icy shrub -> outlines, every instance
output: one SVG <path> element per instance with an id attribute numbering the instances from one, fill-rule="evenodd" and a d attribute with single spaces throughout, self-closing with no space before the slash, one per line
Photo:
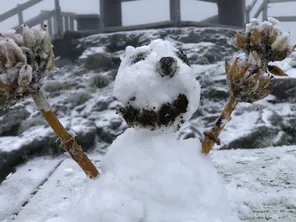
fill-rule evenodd
<path id="1" fill-rule="evenodd" d="M 56 117 L 41 90 L 42 80 L 47 73 L 55 68 L 55 60 L 53 51 L 53 47 L 51 43 L 51 38 L 45 26 L 40 30 L 30 28 L 26 25 L 23 25 L 23 31 L 21 35 L 12 30 L 0 33 L 0 100 L 1 98 L 0 104 L 2 108 L 6 108 L 12 106 L 19 100 L 27 96 L 31 95 L 35 103 L 48 123 L 52 128 L 61 141 L 61 148 L 69 153 L 73 159 L 77 162 L 87 175 L 92 178 L 98 176 L 98 172 L 76 141 L 73 135 L 68 132 L 62 125 Z M 85 98 L 79 97 L 74 102 L 78 103 Z"/>
<path id="2" fill-rule="evenodd" d="M 208 154 L 215 143 L 220 144 L 220 141 L 218 137 L 220 133 L 229 119 L 232 112 L 235 108 L 238 102 L 243 102 L 252 103 L 263 99 L 271 93 L 271 90 L 267 88 L 270 84 L 274 76 L 286 76 L 283 70 L 276 66 L 268 64 L 271 62 L 284 60 L 294 50 L 294 46 L 290 42 L 290 37 L 288 33 L 282 33 L 279 27 L 279 22 L 273 18 L 269 18 L 268 21 L 261 22 L 256 19 L 252 19 L 250 23 L 246 25 L 245 31 L 241 33 L 237 32 L 234 37 L 230 39 L 230 43 L 239 48 L 244 50 L 245 54 L 245 58 L 236 58 L 232 64 L 225 62 L 226 77 L 229 93 L 229 97 L 226 105 L 223 111 L 211 129 L 205 132 L 205 139 L 203 142 L 203 152 Z"/>
<path id="3" fill-rule="evenodd" d="M 91 98 L 91 95 L 88 93 L 84 91 L 77 91 L 77 92 L 70 94 L 67 98 L 67 102 L 71 104 L 71 107 L 75 107 L 83 104 Z"/>
<path id="4" fill-rule="evenodd" d="M 13 30 L 1 33 L 0 40 L 0 69 L 1 73 L 0 78 L 0 82 L 6 85 L 2 85 L 4 93 L 3 93 L 6 97 L 5 106 L 8 107 L 16 103 L 16 101 L 30 94 L 38 92 L 41 86 L 41 80 L 47 70 L 52 70 L 54 67 L 54 57 L 50 37 L 45 27 L 41 30 L 33 30 L 24 25 L 22 35 L 18 34 Z"/>
<path id="5" fill-rule="evenodd" d="M 27 120 L 22 121 L 18 131 L 20 132 L 18 133 L 22 133 L 24 132 L 32 127 L 43 125 L 47 124 L 46 123 L 46 122 L 42 116 L 37 115 L 37 116 L 32 117 L 25 119 Z"/>
<path id="6" fill-rule="evenodd" d="M 52 93 L 57 92 L 68 89 L 71 87 L 71 84 L 57 80 L 53 80 L 51 81 L 47 81 L 43 84 L 42 89 L 47 92 Z"/>
<path id="7" fill-rule="evenodd" d="M 95 74 L 91 79 L 91 84 L 98 88 L 103 88 L 109 85 L 109 84 L 112 80 L 110 79 L 112 78 L 106 75 L 99 74 Z"/>

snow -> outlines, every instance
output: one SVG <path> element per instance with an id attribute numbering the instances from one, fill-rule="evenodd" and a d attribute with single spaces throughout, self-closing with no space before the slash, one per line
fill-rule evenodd
<path id="1" fill-rule="evenodd" d="M 117 138 L 109 148 L 109 150 L 102 160 L 100 166 L 102 175 L 97 180 L 89 182 L 76 206 L 63 218 L 67 221 L 105 221 L 141 221 L 145 222 L 156 221 L 219 221 L 238 221 L 230 215 L 230 211 L 222 182 L 208 157 L 202 155 L 199 141 L 195 139 L 177 140 L 175 135 L 169 131 L 150 131 L 146 129 L 136 129 L 130 128 Z"/>
<path id="2" fill-rule="evenodd" d="M 85 59 L 86 58 L 90 55 L 97 53 L 105 53 L 105 47 L 90 47 L 86 49 L 79 58 L 81 59 Z"/>
<path id="3" fill-rule="evenodd" d="M 44 185 L 39 188 L 37 195 L 35 195 L 30 199 L 29 204 L 25 206 L 14 221 L 17 222 L 38 222 L 45 221 L 49 219 L 53 220 L 56 217 L 64 212 L 71 207 L 76 200 L 78 195 L 82 193 L 86 183 L 87 183 L 85 174 L 79 167 L 71 158 L 66 158 L 62 163 L 56 171 L 49 177 L 47 181 Z M 94 163 L 98 162 L 101 156 L 94 157 L 90 159 Z M 6 222 L 10 222 L 9 220 Z"/>
<path id="4" fill-rule="evenodd" d="M 50 132 L 51 134 L 52 130 L 50 128 L 40 127 L 42 128 L 36 127 L 35 128 L 31 128 L 27 130 L 27 131 L 23 133 L 18 137 L 6 136 L 8 137 L 0 137 L 0 151 L 5 152 L 11 152 L 19 149 L 23 146 L 34 141 L 39 139 L 40 138 L 47 137 Z"/>
<path id="5" fill-rule="evenodd" d="M 184 121 L 188 120 L 197 109 L 199 103 L 200 91 L 200 86 L 194 77 L 193 70 L 179 58 L 176 54 L 178 51 L 170 42 L 158 39 L 160 40 L 153 40 L 149 45 L 136 48 L 129 46 L 127 47 L 125 55 L 122 57 L 122 61 L 117 74 L 114 87 L 114 96 L 125 105 L 131 105 L 132 107 L 140 109 L 145 108 L 152 110 L 158 111 L 164 103 L 172 103 L 177 98 L 179 94 L 184 94 L 187 98 L 189 102 L 186 113 L 184 116 Z M 158 69 L 160 59 L 166 57 L 173 57 L 177 62 L 177 70 L 172 77 L 168 76 L 163 77 Z M 144 55 L 145 59 L 134 63 L 135 59 L 140 55 Z M 135 100 L 130 100 L 135 97 Z"/>
<path id="6" fill-rule="evenodd" d="M 0 185 L 0 221 L 4 222 L 12 220 L 17 216 L 23 205 L 25 205 L 27 201 L 33 192 L 37 191 L 38 186 L 43 183 L 46 179 L 55 169 L 61 162 L 61 158 L 37 158 L 37 159 L 30 161 L 16 169 L 16 173 L 10 174 L 6 180 Z"/>
<path id="7" fill-rule="evenodd" d="M 225 185 L 229 202 L 234 213 L 238 213 L 242 221 L 255 222 L 278 221 L 293 222 L 296 212 L 296 187 L 294 182 L 296 178 L 294 170 L 295 166 L 296 150 L 296 146 L 285 146 L 260 149 L 245 150 L 227 150 L 219 151 L 215 150 L 210 154 L 211 164 L 214 164 Z M 36 194 L 30 197 L 28 204 L 24 206 L 18 215 L 11 217 L 8 212 L 6 218 L 1 218 L 1 221 L 8 222 L 67 222 L 65 215 L 69 214 L 69 208 L 73 208 L 73 203 L 82 198 L 88 188 L 97 189 L 96 185 L 97 181 L 87 181 L 85 175 L 73 160 L 69 158 L 63 161 Z M 14 200 L 13 204 L 21 206 L 23 202 L 19 202 L 18 196 L 21 189 L 15 192 L 15 185 L 21 184 L 22 178 L 31 178 L 25 169 L 26 165 L 18 167 L 19 175 L 11 174 L 15 179 L 5 186 L 12 188 L 5 190 L 5 200 L 9 199 Z M 36 159 L 31 161 L 32 170 L 38 170 L 48 166 L 42 161 Z M 98 166 L 98 162 L 101 156 L 90 156 L 93 162 Z M 0 190 L 3 191 L 3 182 L 0 186 Z M 74 174 L 69 175 L 70 168 Z M 45 173 L 41 173 L 45 177 L 49 176 Z M 0 201 L 0 208 L 4 209 L 2 204 Z"/>

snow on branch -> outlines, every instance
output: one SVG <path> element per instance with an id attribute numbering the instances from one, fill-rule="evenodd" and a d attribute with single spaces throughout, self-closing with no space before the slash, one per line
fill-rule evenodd
<path id="1" fill-rule="evenodd" d="M 242 32 L 238 32 L 230 39 L 230 43 L 234 46 L 244 51 L 246 55 L 244 59 L 236 58 L 234 62 L 230 65 L 226 60 L 225 65 L 226 77 L 229 94 L 229 98 L 223 111 L 212 128 L 204 133 L 205 137 L 203 144 L 203 153 L 208 153 L 214 145 L 215 143 L 220 144 L 218 137 L 220 133 L 229 119 L 238 102 L 243 102 L 252 103 L 260 100 L 269 95 L 273 91 L 267 88 L 270 84 L 274 76 L 287 76 L 282 69 L 273 65 L 269 65 L 270 62 L 281 61 L 291 54 L 295 47 L 290 41 L 290 37 L 289 33 L 283 33 L 279 27 L 279 21 L 273 18 L 268 18 L 268 21 L 261 22 L 257 19 L 252 19 L 250 23 L 246 25 L 246 29 Z"/>
<path id="2" fill-rule="evenodd" d="M 42 114 L 61 141 L 61 147 L 64 151 L 68 152 L 73 159 L 79 164 L 88 177 L 93 178 L 97 177 L 99 174 L 95 167 L 77 143 L 73 135 L 66 130 L 59 121 L 53 112 L 49 104 L 40 89 L 42 85 L 41 81 L 48 72 L 55 69 L 55 60 L 51 38 L 47 30 L 47 26 L 45 24 L 41 30 L 29 28 L 27 25 L 22 25 L 23 30 L 21 34 L 17 34 L 15 30 L 11 30 L 0 33 L 0 100 L 1 108 L 8 108 L 15 104 L 21 99 L 31 95 L 36 105 L 41 111 Z"/>

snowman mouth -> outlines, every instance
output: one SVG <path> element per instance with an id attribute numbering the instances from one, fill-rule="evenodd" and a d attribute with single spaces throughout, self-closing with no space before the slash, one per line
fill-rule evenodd
<path id="1" fill-rule="evenodd" d="M 187 97 L 183 94 L 179 94 L 177 98 L 172 102 L 163 104 L 158 111 L 153 109 L 149 109 L 141 108 L 143 109 L 136 108 L 130 105 L 123 107 L 119 108 L 119 112 L 120 112 L 127 123 L 130 127 L 138 126 L 146 128 L 151 128 L 152 130 L 163 126 L 169 126 L 175 123 L 177 117 L 180 117 L 180 123 L 184 123 L 183 119 L 182 114 L 187 111 L 188 101 Z"/>

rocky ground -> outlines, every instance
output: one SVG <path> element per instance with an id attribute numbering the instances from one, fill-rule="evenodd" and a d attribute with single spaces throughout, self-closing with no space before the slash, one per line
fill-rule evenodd
<path id="1" fill-rule="evenodd" d="M 186 53 L 197 78 L 202 86 L 201 106 L 190 121 L 178 132 L 181 138 L 197 137 L 202 138 L 202 132 L 210 127 L 221 111 L 227 99 L 227 93 L 224 68 L 224 59 L 230 60 L 241 53 L 227 44 L 227 38 L 232 34 L 234 30 L 207 28 L 168 28 L 170 29 L 137 31 L 95 35 L 77 40 L 73 43 L 71 49 L 67 49 L 67 53 L 62 54 L 56 64 L 62 69 L 45 77 L 44 90 L 54 111 L 65 126 L 77 134 L 77 139 L 84 149 L 90 151 L 104 153 L 108 145 L 127 128 L 122 118 L 115 113 L 119 104 L 112 96 L 113 81 L 116 75 L 116 71 L 120 63 L 120 57 L 127 45 L 138 46 L 148 43 L 155 38 L 164 38 L 171 41 Z M 295 103 L 296 83 L 296 54 L 279 64 L 291 76 L 289 77 L 275 79 L 272 85 L 273 93 L 263 101 L 252 104 L 239 104 L 226 128 L 220 137 L 222 141 L 221 149 L 240 148 L 252 148 L 287 145 L 296 144 L 296 107 Z M 9 109 L 0 111 L 0 182 L 21 163 L 26 161 L 33 156 L 60 154 L 57 139 L 29 98 Z"/>

